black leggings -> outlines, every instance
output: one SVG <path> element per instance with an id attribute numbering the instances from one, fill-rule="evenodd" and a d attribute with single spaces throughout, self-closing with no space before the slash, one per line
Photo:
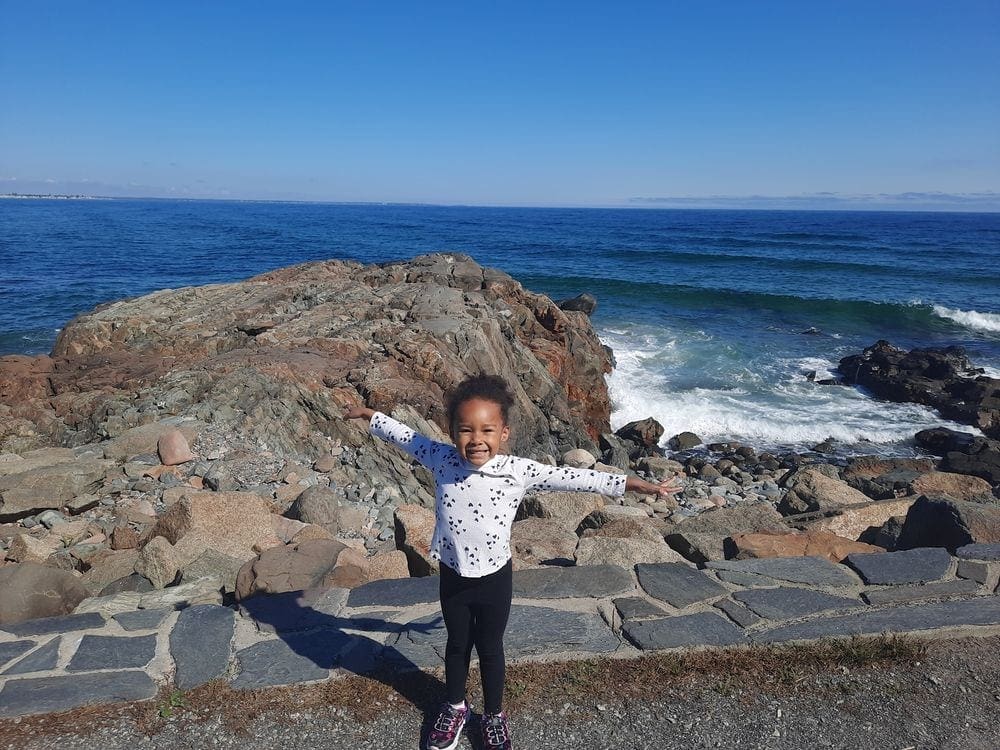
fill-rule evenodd
<path id="1" fill-rule="evenodd" d="M 512 595 L 512 564 L 509 559 L 507 564 L 499 571 L 480 578 L 465 578 L 444 564 L 440 564 L 440 597 L 442 611 L 448 634 L 445 659 L 447 696 L 449 702 L 455 704 L 464 701 L 472 648 L 476 647 L 483 684 L 485 713 L 497 713 L 501 710 L 505 673 L 503 637 L 510 611 Z"/>

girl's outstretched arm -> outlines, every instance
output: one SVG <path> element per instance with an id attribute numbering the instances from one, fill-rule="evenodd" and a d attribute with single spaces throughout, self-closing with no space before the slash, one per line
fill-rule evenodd
<path id="1" fill-rule="evenodd" d="M 647 494 L 652 494 L 662 498 L 668 498 L 684 489 L 676 476 L 664 480 L 657 484 L 651 483 L 634 476 L 628 476 L 625 487 L 626 491 L 632 491 Z"/>
<path id="2" fill-rule="evenodd" d="M 450 446 L 435 441 L 417 432 L 411 428 L 381 412 L 362 406 L 351 406 L 344 409 L 344 419 L 365 419 L 369 424 L 369 429 L 372 434 L 383 440 L 394 444 L 426 467 L 433 469 L 449 450 Z"/>

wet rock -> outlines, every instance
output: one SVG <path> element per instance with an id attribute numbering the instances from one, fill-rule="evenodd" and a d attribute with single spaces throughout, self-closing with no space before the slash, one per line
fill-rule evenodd
<path id="1" fill-rule="evenodd" d="M 582 312 L 589 316 L 593 314 L 597 307 L 597 301 L 595 297 L 588 293 L 582 293 L 575 297 L 562 300 L 556 303 L 561 310 L 568 311 Z"/>
<path id="2" fill-rule="evenodd" d="M 671 450 L 678 451 L 688 450 L 694 448 L 703 443 L 700 437 L 691 432 L 683 432 L 671 437 L 668 441 L 668 446 Z"/>

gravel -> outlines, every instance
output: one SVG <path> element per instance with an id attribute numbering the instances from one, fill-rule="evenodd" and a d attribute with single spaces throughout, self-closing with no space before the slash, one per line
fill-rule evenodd
<path id="1" fill-rule="evenodd" d="M 932 641 L 923 663 L 890 665 L 874 669 L 840 669 L 807 675 L 796 686 L 761 686 L 726 679 L 665 685 L 651 690 L 648 700 L 623 702 L 592 688 L 587 699 L 555 706 L 536 705 L 511 717 L 516 748 L 664 749 L 721 748 L 796 750 L 803 748 L 887 748 L 897 750 L 996 750 L 1000 745 L 1000 636 Z M 412 703 L 396 697 L 371 723 L 357 723 L 342 707 L 260 716 L 238 731 L 225 728 L 217 717 L 196 723 L 183 713 L 163 723 L 154 736 L 146 736 L 135 726 L 135 711 L 124 706 L 118 721 L 86 734 L 58 733 L 50 726 L 43 736 L 36 728 L 19 734 L 16 720 L 0 722 L 0 748 L 27 750 L 58 747 L 62 750 L 166 750 L 180 747 L 249 750 L 281 748 L 317 748 L 367 750 L 417 747 L 422 717 Z M 468 729 L 459 748 L 481 748 Z"/>

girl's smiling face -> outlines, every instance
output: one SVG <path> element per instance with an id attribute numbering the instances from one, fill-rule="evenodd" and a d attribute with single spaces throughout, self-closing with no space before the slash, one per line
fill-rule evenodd
<path id="1" fill-rule="evenodd" d="M 509 437 L 509 428 L 504 420 L 500 404 L 481 398 L 471 398 L 458 405 L 452 427 L 452 437 L 456 445 L 459 455 L 472 465 L 480 467 L 488 462 L 497 454 L 502 443 L 506 442 Z"/>

